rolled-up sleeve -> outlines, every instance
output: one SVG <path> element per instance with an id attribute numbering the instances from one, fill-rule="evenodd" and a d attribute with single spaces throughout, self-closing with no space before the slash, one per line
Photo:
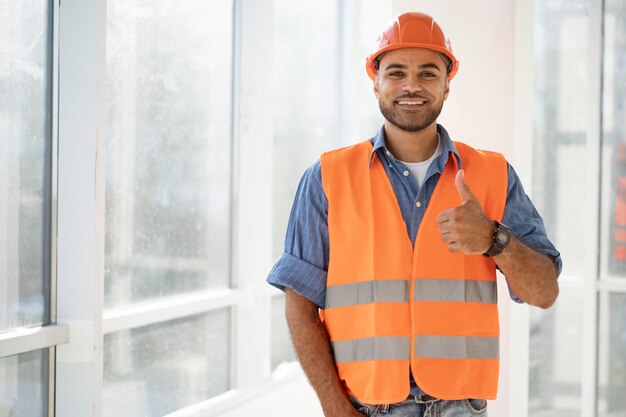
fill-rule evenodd
<path id="1" fill-rule="evenodd" d="M 328 235 L 328 203 L 322 187 L 320 162 L 318 161 L 304 173 L 297 190 L 290 216 L 287 229 L 284 252 L 273 267 L 267 279 L 268 283 L 283 291 L 288 287 L 320 307 L 324 308 L 325 300 L 329 248 Z"/>
<path id="2" fill-rule="evenodd" d="M 508 187 L 507 200 L 503 219 L 503 223 L 509 227 L 513 235 L 520 241 L 527 246 L 537 251 L 548 255 L 553 261 L 557 269 L 557 277 L 562 269 L 562 260 L 558 251 L 549 239 L 542 219 L 531 200 L 526 194 L 522 184 L 513 167 L 509 163 L 508 168 Z M 511 290 L 509 286 L 509 291 L 512 299 L 519 303 L 524 303 Z"/>

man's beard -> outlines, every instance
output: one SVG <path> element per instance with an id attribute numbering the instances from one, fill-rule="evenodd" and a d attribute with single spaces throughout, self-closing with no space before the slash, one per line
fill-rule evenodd
<path id="1" fill-rule="evenodd" d="M 395 106 L 395 100 L 391 107 L 387 107 L 382 100 L 379 100 L 379 108 L 386 120 L 402 130 L 409 132 L 416 132 L 421 131 L 435 122 L 442 110 L 443 104 L 443 100 L 439 103 L 435 103 L 434 106 L 419 111 L 417 120 L 412 116 L 400 114 L 393 106 Z M 404 99 L 408 97 L 400 97 Z M 430 100 L 427 104 L 431 104 Z"/>

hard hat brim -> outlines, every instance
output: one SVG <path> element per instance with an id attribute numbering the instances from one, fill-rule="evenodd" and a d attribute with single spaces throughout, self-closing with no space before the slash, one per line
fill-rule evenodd
<path id="1" fill-rule="evenodd" d="M 449 58 L 452 62 L 448 77 L 450 80 L 456 75 L 459 66 L 459 62 L 454 55 L 451 54 L 447 49 L 428 43 L 402 43 L 398 44 L 394 44 L 388 45 L 380 49 L 366 59 L 366 70 L 369 77 L 374 81 L 377 71 L 375 67 L 375 61 L 377 57 L 386 52 L 393 50 L 405 48 L 419 48 L 432 50 L 443 54 Z"/>

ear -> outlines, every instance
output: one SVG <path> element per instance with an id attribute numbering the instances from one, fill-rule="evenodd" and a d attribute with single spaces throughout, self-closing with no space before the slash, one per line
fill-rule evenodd
<path id="1" fill-rule="evenodd" d="M 378 72 L 377 72 L 374 77 L 373 84 L 373 90 L 376 98 L 379 99 L 379 95 L 378 76 Z"/>
<path id="2" fill-rule="evenodd" d="M 443 98 L 444 102 L 447 98 L 449 93 L 449 86 L 450 80 L 447 76 L 446 79 Z"/>

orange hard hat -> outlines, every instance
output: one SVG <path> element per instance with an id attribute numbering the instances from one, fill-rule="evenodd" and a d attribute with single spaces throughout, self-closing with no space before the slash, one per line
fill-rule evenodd
<path id="1" fill-rule="evenodd" d="M 385 52 L 396 49 L 405 48 L 422 48 L 429 49 L 444 55 L 450 60 L 448 67 L 448 73 L 449 79 L 452 79 L 458 70 L 459 63 L 453 54 L 451 44 L 447 36 L 437 22 L 430 16 L 423 13 L 409 12 L 397 16 L 391 25 L 382 32 L 377 39 L 374 47 L 374 51 L 366 60 L 366 69 L 370 78 L 374 80 L 377 70 L 377 58 Z"/>

